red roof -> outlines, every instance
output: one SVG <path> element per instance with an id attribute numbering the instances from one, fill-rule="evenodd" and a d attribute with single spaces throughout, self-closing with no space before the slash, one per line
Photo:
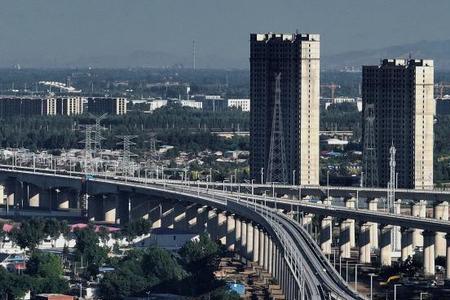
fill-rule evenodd
<path id="1" fill-rule="evenodd" d="M 4 223 L 2 229 L 3 231 L 8 233 L 11 232 L 14 227 L 13 225 L 6 223 Z"/>

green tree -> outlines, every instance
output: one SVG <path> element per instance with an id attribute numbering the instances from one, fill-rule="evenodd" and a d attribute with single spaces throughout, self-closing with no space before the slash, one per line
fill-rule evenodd
<path id="1" fill-rule="evenodd" d="M 44 229 L 43 227 L 44 233 L 44 234 L 49 236 L 52 238 L 58 238 L 62 232 L 63 230 L 62 225 L 63 227 L 62 223 L 57 220 L 53 218 L 45 220 Z"/>
<path id="2" fill-rule="evenodd" d="M 19 247 L 23 249 L 27 248 L 33 251 L 37 245 L 44 239 L 45 235 L 44 231 L 45 223 L 40 219 L 31 219 L 22 222 L 20 227 L 14 228 L 12 232 L 12 239 Z"/>
<path id="3" fill-rule="evenodd" d="M 152 283 L 145 275 L 142 269 L 140 260 L 127 259 L 117 266 L 117 271 L 106 273 L 100 284 L 100 293 L 106 299 L 122 299 L 129 296 L 142 294 L 146 291 L 148 286 Z M 156 278 L 152 278 L 153 282 L 157 280 Z"/>
<path id="4" fill-rule="evenodd" d="M 32 286 L 31 279 L 28 275 L 18 275 L 14 273 L 9 272 L 4 268 L 0 266 L 0 299 L 17 299 L 23 297 L 27 291 L 31 289 Z"/>
<path id="5" fill-rule="evenodd" d="M 188 241 L 179 251 L 183 264 L 190 275 L 189 278 L 185 280 L 185 289 L 192 295 L 196 295 L 211 291 L 220 286 L 222 284 L 216 280 L 214 276 L 214 271 L 216 271 L 218 267 L 218 259 L 220 252 L 219 245 L 210 239 L 206 233 L 200 235 L 199 241 Z"/>
<path id="6" fill-rule="evenodd" d="M 157 278 L 160 283 L 165 282 L 177 281 L 183 278 L 185 273 L 182 268 L 171 254 L 166 250 L 155 247 L 151 247 L 144 255 L 142 261 L 142 267 L 146 276 L 152 276 Z"/>
<path id="7" fill-rule="evenodd" d="M 76 239 L 75 253 L 77 260 L 81 261 L 82 259 L 84 265 L 90 265 L 91 272 L 99 266 L 105 261 L 107 256 L 108 250 L 100 246 L 99 245 L 99 237 L 92 226 L 90 226 L 87 228 L 75 231 Z"/>
<path id="8" fill-rule="evenodd" d="M 27 267 L 26 274 L 30 275 L 32 279 L 33 292 L 37 294 L 42 293 L 64 293 L 69 289 L 68 282 L 63 277 L 63 268 L 61 260 L 57 255 L 35 251 L 32 255 L 27 263 Z"/>
<path id="9" fill-rule="evenodd" d="M 50 277 L 55 278 L 63 276 L 63 269 L 62 264 L 60 258 L 56 255 L 49 253 L 44 253 L 39 251 L 35 251 L 31 256 L 28 262 L 27 261 L 27 266 L 26 273 L 31 276 Z"/>

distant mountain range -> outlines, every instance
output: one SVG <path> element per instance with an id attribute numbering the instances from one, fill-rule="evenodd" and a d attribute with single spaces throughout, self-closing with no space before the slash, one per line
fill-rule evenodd
<path id="1" fill-rule="evenodd" d="M 333 55 L 329 55 L 324 54 L 321 60 L 321 65 L 323 70 L 341 70 L 345 69 L 356 70 L 360 70 L 362 65 L 378 64 L 382 58 L 407 58 L 410 56 L 413 58 L 434 59 L 436 70 L 450 70 L 450 40 L 442 41 L 423 41 L 415 43 L 376 49 L 354 51 Z M 176 65 L 192 66 L 192 58 L 185 56 L 179 56 L 165 52 L 145 51 L 136 51 L 131 53 L 116 56 L 108 55 L 93 57 L 86 57 L 75 60 L 66 65 L 69 66 L 121 67 L 170 67 Z M 204 68 L 232 68 L 249 69 L 248 57 L 230 58 L 225 52 L 214 55 L 199 55 L 197 58 L 197 66 Z"/>
<path id="2" fill-rule="evenodd" d="M 410 57 L 418 59 L 433 59 L 434 61 L 436 70 L 450 70 L 450 40 L 446 40 L 442 41 L 423 41 L 415 43 L 388 47 L 386 48 L 347 52 L 335 55 L 327 56 L 322 57 L 321 64 L 323 70 L 338 70 L 347 69 L 360 70 L 362 65 L 378 64 L 380 59 L 389 58 L 406 58 Z"/>
<path id="3" fill-rule="evenodd" d="M 146 67 L 153 67 L 160 68 L 177 66 L 192 67 L 192 57 L 185 55 L 178 55 L 161 51 L 142 50 L 140 51 L 125 52 L 114 55 L 109 54 L 97 55 L 87 55 L 73 59 L 69 59 L 61 54 L 57 57 L 44 55 L 37 57 L 30 57 L 19 59 L 15 59 L 0 55 L 0 67 L 10 67 L 17 64 L 27 67 L 43 68 L 50 67 L 88 67 L 111 68 Z M 376 49 L 352 51 L 328 56 L 324 50 L 321 60 L 322 70 L 351 70 L 360 71 L 362 65 L 378 64 L 381 58 L 415 58 L 434 59 L 436 70 L 450 70 L 450 40 L 442 41 L 423 41 L 415 43 Z M 222 69 L 232 68 L 245 69 L 249 69 L 249 61 L 247 56 L 231 57 L 224 49 L 223 53 L 198 55 L 197 60 L 197 67 L 203 68 Z"/>

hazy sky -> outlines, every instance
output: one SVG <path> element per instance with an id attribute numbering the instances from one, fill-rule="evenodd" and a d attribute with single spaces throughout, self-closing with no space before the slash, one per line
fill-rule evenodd
<path id="1" fill-rule="evenodd" d="M 54 60 L 60 62 L 75 61 L 82 57 L 129 54 L 138 51 L 159 51 L 186 57 L 191 57 L 192 40 L 198 41 L 199 59 L 201 64 L 201 56 L 212 56 L 217 50 L 221 57 L 237 61 L 247 60 L 249 32 L 292 32 L 297 29 L 302 32 L 321 33 L 323 55 L 348 51 L 388 46 L 425 40 L 439 40 L 450 39 L 450 0 L 251 0 L 65 0 L 0 0 L 0 65 L 13 61 Z"/>

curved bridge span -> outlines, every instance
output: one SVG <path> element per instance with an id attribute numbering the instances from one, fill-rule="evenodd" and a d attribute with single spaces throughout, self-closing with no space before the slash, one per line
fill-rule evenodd
<path id="1" fill-rule="evenodd" d="M 350 288 L 329 262 L 319 247 L 304 228 L 283 210 L 252 199 L 245 199 L 239 194 L 228 194 L 221 191 L 198 186 L 194 187 L 180 182 L 165 182 L 159 181 L 147 182 L 137 179 L 86 177 L 81 174 L 43 170 L 32 170 L 25 168 L 0 168 L 0 181 L 6 190 L 6 202 L 2 206 L 29 209 L 47 207 L 49 211 L 69 211 L 74 208 L 85 212 L 88 218 L 98 221 L 123 223 L 138 217 L 146 217 L 153 221 L 155 227 L 185 226 L 200 229 L 206 229 L 212 237 L 220 240 L 228 249 L 236 252 L 246 261 L 270 276 L 276 278 L 286 299 L 364 299 Z"/>

